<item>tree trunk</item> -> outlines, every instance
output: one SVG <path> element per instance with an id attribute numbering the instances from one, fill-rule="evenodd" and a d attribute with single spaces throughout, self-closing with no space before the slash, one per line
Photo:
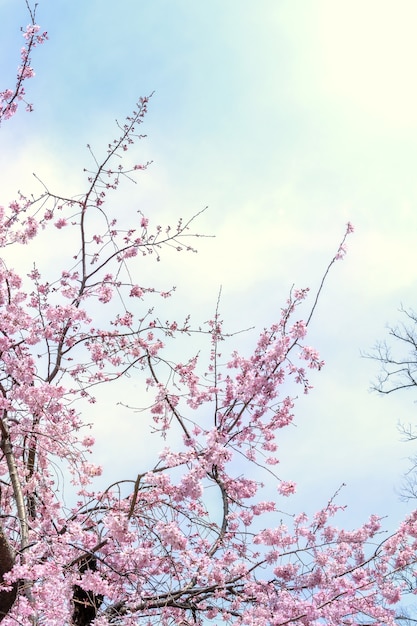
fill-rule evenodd
<path id="1" fill-rule="evenodd" d="M 3 529 L 0 525 L 0 583 L 4 583 L 4 574 L 10 571 L 14 564 L 15 559 L 13 550 L 8 541 L 3 531 Z M 10 588 L 10 590 L 0 590 L 0 622 L 7 616 L 17 597 L 18 584 L 16 581 Z"/>

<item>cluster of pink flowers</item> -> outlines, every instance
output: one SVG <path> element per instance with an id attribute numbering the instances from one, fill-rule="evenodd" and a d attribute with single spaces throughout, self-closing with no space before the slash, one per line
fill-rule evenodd
<path id="1" fill-rule="evenodd" d="M 278 490 L 280 494 L 285 496 L 289 496 L 295 493 L 296 488 L 296 484 L 292 481 L 281 481 L 280 485 L 278 486 Z"/>
<path id="2" fill-rule="evenodd" d="M 40 28 L 37 24 L 33 23 L 28 25 L 22 34 L 26 41 L 25 45 L 21 50 L 21 63 L 18 68 L 15 86 L 13 89 L 6 89 L 0 93 L 0 121 L 9 119 L 15 114 L 18 108 L 19 102 L 25 101 L 25 91 L 24 82 L 29 78 L 33 77 L 35 73 L 31 65 L 31 51 L 38 45 L 44 43 L 47 38 L 47 32 L 40 33 Z M 30 112 L 34 109 L 31 104 L 26 102 L 26 110 Z"/>

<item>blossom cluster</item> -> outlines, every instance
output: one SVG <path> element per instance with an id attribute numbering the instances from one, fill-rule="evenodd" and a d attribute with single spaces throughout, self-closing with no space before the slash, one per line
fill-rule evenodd
<path id="1" fill-rule="evenodd" d="M 38 25 L 34 23 L 28 25 L 22 33 L 25 40 L 25 44 L 20 51 L 21 62 L 17 69 L 17 75 L 15 85 L 12 89 L 8 88 L 0 92 L 0 121 L 9 119 L 16 113 L 19 103 L 25 100 L 26 93 L 24 84 L 27 79 L 32 78 L 35 74 L 33 67 L 31 65 L 31 55 L 32 51 L 36 46 L 44 43 L 47 38 L 47 32 L 41 33 Z M 26 110 L 30 112 L 33 110 L 32 104 L 26 102 Z"/>

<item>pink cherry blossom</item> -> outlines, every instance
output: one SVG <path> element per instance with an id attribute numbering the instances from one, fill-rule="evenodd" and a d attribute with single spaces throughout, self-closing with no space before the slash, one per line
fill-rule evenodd
<path id="1" fill-rule="evenodd" d="M 279 484 L 278 489 L 279 493 L 284 496 L 289 496 L 295 493 L 296 488 L 296 484 L 292 481 L 283 481 Z"/>
<path id="2" fill-rule="evenodd" d="M 402 600 L 407 578 L 415 577 L 417 542 L 417 511 L 408 516 L 391 536 L 380 535 L 383 521 L 373 514 L 360 528 L 343 530 L 333 523 L 344 511 L 334 498 L 310 516 L 302 512 L 282 520 L 282 497 L 295 494 L 296 483 L 278 477 L 280 430 L 291 424 L 298 405 L 290 390 L 311 391 L 311 379 L 325 366 L 316 348 L 307 344 L 309 326 L 329 270 L 346 252 L 346 238 L 354 231 L 350 222 L 313 298 L 307 288 L 292 289 L 275 321 L 260 332 L 252 350 L 239 350 L 239 337 L 228 334 L 218 310 L 203 324 L 193 324 L 190 318 L 170 320 L 159 308 L 174 292 L 173 288 L 140 287 L 139 262 L 163 258 L 164 250 L 192 251 L 189 241 L 193 220 L 178 220 L 172 225 L 153 225 L 150 218 L 134 212 L 130 224 L 121 224 L 109 192 L 117 191 L 121 179 L 142 175 L 147 166 L 129 165 L 130 148 L 139 140 L 150 97 L 144 97 L 118 129 L 117 137 L 92 153 L 94 163 L 78 196 L 66 198 L 43 189 L 41 196 L 22 196 L 0 209 L 0 245 L 27 246 L 49 227 L 56 236 L 65 236 L 71 250 L 61 268 L 30 262 L 22 277 L 0 262 L 0 509 L 0 620 L 6 626 L 119 626 L 224 623 L 230 626 L 395 624 L 395 605 Z M 109 403 L 99 403 L 94 390 L 104 384 L 111 394 L 112 382 L 124 379 L 142 387 L 149 399 L 140 416 L 142 438 L 161 436 L 161 448 L 150 465 L 139 457 L 131 460 L 132 474 L 103 487 L 105 470 L 98 464 L 89 417 L 90 404 L 96 403 L 115 431 L 119 426 Z M 35 74 L 30 61 L 33 49 L 45 40 L 28 5 L 32 21 L 23 34 L 25 40 L 15 86 L 0 93 L 0 120 L 11 118 L 24 98 L 24 82 Z M 73 505 L 67 504 L 64 476 L 69 474 L 75 495 Z M 276 500 L 267 499 L 264 483 L 276 485 Z M 206 338 L 206 349 L 195 345 L 194 337 Z M 54 231 L 68 225 L 63 235 Z"/>
<path id="3" fill-rule="evenodd" d="M 18 68 L 15 86 L 13 89 L 8 88 L 0 92 L 0 121 L 10 119 L 16 112 L 18 108 L 18 104 L 22 101 L 26 103 L 26 111 L 32 112 L 33 108 L 32 104 L 25 102 L 25 93 L 24 82 L 35 75 L 34 69 L 31 65 L 31 53 L 35 47 L 45 42 L 47 38 L 47 32 L 39 34 L 40 28 L 35 22 L 35 16 L 36 8 L 32 11 L 27 4 L 33 22 L 27 26 L 22 35 L 26 42 L 20 53 L 21 59 L 21 63 Z"/>

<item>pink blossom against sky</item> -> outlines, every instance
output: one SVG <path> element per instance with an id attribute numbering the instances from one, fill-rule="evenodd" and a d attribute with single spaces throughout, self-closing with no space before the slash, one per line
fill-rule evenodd
<path id="1" fill-rule="evenodd" d="M 377 366 L 359 356 L 385 334 L 385 323 L 396 323 L 400 303 L 417 308 L 416 271 L 417 186 L 414 178 L 417 147 L 417 90 L 413 76 L 417 47 L 413 29 L 417 16 L 415 2 L 354 2 L 270 0 L 213 0 L 207 3 L 184 0 L 123 1 L 39 0 L 38 21 L 51 40 L 32 55 L 36 75 L 26 87 L 35 112 L 22 113 L 3 128 L 0 157 L 3 203 L 14 198 L 17 190 L 36 193 L 40 188 L 32 172 L 56 192 L 78 193 L 91 158 L 85 144 L 100 152 L 114 135 L 114 118 L 124 120 L 139 96 L 154 92 L 144 130 L 148 136 L 135 151 L 137 163 L 154 162 L 135 185 L 125 185 L 117 199 L 121 211 L 138 210 L 159 224 L 181 215 L 188 217 L 209 205 L 195 228 L 217 238 L 197 240 L 198 255 L 169 256 L 159 264 L 144 265 L 137 283 L 167 290 L 177 284 L 177 292 L 165 304 L 176 319 L 191 312 L 196 322 L 204 322 L 213 312 L 222 285 L 221 313 L 231 331 L 273 323 L 292 286 L 317 288 L 328 261 L 333 257 L 348 219 L 355 227 L 345 259 L 333 268 L 309 331 L 309 342 L 327 365 L 311 377 L 316 390 L 296 403 L 296 426 L 281 435 L 279 473 L 286 482 L 297 481 L 297 493 L 283 502 L 283 509 L 295 511 L 325 503 L 343 481 L 347 484 L 339 499 L 350 506 L 352 525 L 361 523 L 371 513 L 388 514 L 393 526 L 411 506 L 399 502 L 396 491 L 410 451 L 399 439 L 395 423 L 414 419 L 413 395 L 381 398 L 367 392 Z M 116 405 L 115 399 L 139 406 L 143 394 L 137 382 L 130 380 L 109 396 L 109 416 L 92 412 L 99 455 L 105 467 L 112 453 L 105 439 L 118 440 L 126 451 L 112 463 L 114 476 L 106 469 L 103 483 L 137 472 L 140 459 L 161 443 L 143 427 L 143 416 Z M 0 54 L 1 90 L 9 85 L 19 61 L 21 26 L 28 24 L 23 1 L 0 0 L 2 52 L 15 47 L 16 64 Z M 39 253 L 53 262 L 65 244 L 65 227 Z M 240 345 L 254 345 L 254 333 L 235 337 Z M 29 259 L 23 255 L 12 261 L 20 268 Z"/>

